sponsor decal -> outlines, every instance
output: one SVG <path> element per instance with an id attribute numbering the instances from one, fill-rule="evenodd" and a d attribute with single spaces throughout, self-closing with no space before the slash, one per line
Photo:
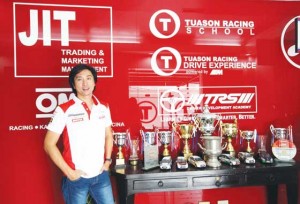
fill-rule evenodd
<path id="1" fill-rule="evenodd" d="M 84 120 L 83 118 L 76 118 L 72 119 L 72 121 L 73 123 L 78 122 L 80 122 Z"/>
<path id="2" fill-rule="evenodd" d="M 241 86 L 243 87 L 236 86 L 212 87 L 206 86 L 208 87 L 204 87 L 200 87 L 190 88 L 186 91 L 183 86 L 183 88 L 168 88 L 166 89 L 162 87 L 159 91 L 159 103 L 158 105 L 159 115 L 173 115 L 174 113 L 177 115 L 184 115 L 186 116 L 194 114 L 196 112 L 201 112 L 203 106 L 208 105 L 211 112 L 226 114 L 235 113 L 233 114 L 257 113 L 257 88 L 254 86 Z M 242 114 L 240 118 L 243 118 Z M 245 118 L 250 119 L 245 116 L 244 120 Z"/>
<path id="3" fill-rule="evenodd" d="M 153 103 L 150 101 L 142 101 L 138 103 L 138 105 L 142 112 L 143 117 L 142 120 L 143 123 L 150 123 L 154 121 L 156 119 L 157 115 L 157 106 Z"/>
<path id="4" fill-rule="evenodd" d="M 174 12 L 170 10 L 164 9 L 162 10 L 160 10 L 154 13 L 150 19 L 149 23 L 149 27 L 153 35 L 161 39 L 171 38 L 177 34 L 180 28 L 180 19 L 178 15 Z M 162 26 L 158 26 L 159 23 Z"/>
<path id="5" fill-rule="evenodd" d="M 297 16 L 293 18 L 289 20 L 289 21 L 285 26 L 282 32 L 281 37 L 281 48 L 284 55 L 286 59 L 290 64 L 299 69 L 300 69 L 300 58 L 299 54 L 300 48 L 300 16 Z"/>
<path id="6" fill-rule="evenodd" d="M 36 103 L 36 107 L 38 112 L 36 114 L 36 118 L 51 118 L 55 109 L 58 105 L 66 102 L 71 99 L 74 95 L 71 88 L 36 88 L 35 91 L 37 94 Z"/>
<path id="7" fill-rule="evenodd" d="M 89 64 L 94 67 L 98 73 L 98 77 L 113 77 L 113 71 L 112 14 L 112 7 L 95 6 L 50 4 L 24 3 L 14 2 L 13 7 L 14 31 L 14 67 L 15 77 L 52 77 L 56 78 L 61 77 L 68 77 L 68 74 L 75 65 L 80 63 Z M 44 55 L 40 53 L 48 53 Z M 35 60 L 38 56 L 39 60 Z"/>
<path id="8" fill-rule="evenodd" d="M 134 91 L 130 92 L 130 97 L 136 98 L 139 102 L 139 107 L 142 111 L 143 115 L 143 125 L 148 128 L 151 128 L 153 124 L 162 124 L 160 123 L 168 124 L 169 121 L 188 121 L 192 120 L 194 115 L 201 112 L 204 105 L 208 105 L 211 112 L 221 114 L 222 120 L 232 120 L 236 119 L 241 120 L 252 120 L 256 118 L 256 113 L 258 112 L 257 103 L 257 86 L 200 86 L 196 85 L 191 87 L 182 86 L 178 87 L 172 86 L 158 86 L 154 87 L 134 86 L 129 87 Z"/>
<path id="9" fill-rule="evenodd" d="M 194 39 L 193 45 L 202 46 L 213 45 L 222 46 L 242 46 L 235 40 L 236 36 L 251 37 L 255 36 L 255 22 L 251 20 L 243 20 L 237 19 L 233 20 L 219 19 L 188 19 L 183 16 L 179 17 L 176 13 L 170 10 L 163 9 L 155 12 L 151 17 L 149 21 L 149 27 L 152 34 L 156 37 L 163 40 L 173 38 L 181 31 L 186 33 L 186 37 Z M 171 76 L 179 72 L 188 75 L 199 75 L 215 76 L 224 75 L 226 70 L 253 70 L 257 68 L 256 56 L 253 54 L 245 53 L 245 55 L 234 56 L 200 55 L 195 54 L 191 55 L 184 54 L 176 48 L 172 47 L 161 47 L 154 52 L 151 58 L 151 68 L 158 76 Z M 181 24 L 183 21 L 183 27 Z"/>

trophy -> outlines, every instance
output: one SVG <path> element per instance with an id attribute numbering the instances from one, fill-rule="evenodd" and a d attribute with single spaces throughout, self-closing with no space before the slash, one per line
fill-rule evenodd
<path id="1" fill-rule="evenodd" d="M 182 152 L 184 157 L 187 159 L 191 156 L 193 155 L 193 154 L 190 149 L 189 144 L 189 139 L 193 137 L 194 135 L 194 125 L 191 123 L 179 123 L 173 122 L 172 125 L 174 132 L 176 132 L 182 140 L 183 138 L 184 140 L 184 147 Z"/>
<path id="2" fill-rule="evenodd" d="M 120 167 L 125 166 L 125 161 L 124 156 L 122 150 L 122 148 L 125 144 L 126 139 L 127 135 L 127 132 L 113 132 L 114 139 L 114 143 L 118 146 L 118 152 L 116 156 L 116 168 L 117 166 Z"/>
<path id="3" fill-rule="evenodd" d="M 139 158 L 138 157 L 139 145 L 139 141 L 138 139 L 134 139 L 134 140 L 129 139 L 130 149 L 130 154 L 129 161 L 131 165 L 136 166 L 138 163 Z"/>
<path id="4" fill-rule="evenodd" d="M 270 125 L 270 130 L 272 134 L 273 138 L 272 137 L 273 143 L 278 140 L 284 140 L 288 138 L 287 131 L 287 129 L 285 128 L 274 128 L 274 126 L 272 125 Z"/>
<path id="5" fill-rule="evenodd" d="M 251 153 L 253 153 L 251 148 L 250 146 L 250 142 L 253 138 L 255 142 L 257 133 L 256 128 L 254 131 L 248 130 L 241 131 L 240 129 L 240 133 L 241 137 L 247 141 L 247 145 L 246 152 Z"/>
<path id="6" fill-rule="evenodd" d="M 224 143 L 223 147 L 222 144 L 222 137 L 218 136 L 205 136 L 203 137 L 202 137 L 204 144 L 204 148 L 199 142 L 198 144 L 200 148 L 201 149 L 205 152 L 204 153 L 207 157 L 206 162 L 207 166 L 209 166 L 215 168 L 222 166 L 218 159 L 218 156 L 222 154 L 222 149 L 223 151 L 226 147 L 227 143 Z"/>
<path id="7" fill-rule="evenodd" d="M 154 131 L 146 131 L 140 130 L 140 133 L 143 139 L 144 143 L 144 165 L 143 169 L 146 170 L 153 169 L 151 168 L 159 167 L 159 162 L 158 139 L 158 129 L 154 127 Z"/>
<path id="8" fill-rule="evenodd" d="M 267 137 L 266 135 L 258 135 L 257 138 L 257 143 L 258 153 L 265 151 L 267 151 L 266 145 Z"/>
<path id="9" fill-rule="evenodd" d="M 170 152 L 169 151 L 168 146 L 171 142 L 172 136 L 172 131 L 158 131 L 158 137 L 161 143 L 164 145 L 164 149 L 162 154 L 165 158 L 165 156 L 170 156 Z"/>
<path id="10" fill-rule="evenodd" d="M 292 128 L 291 124 L 288 128 L 289 129 L 283 128 L 274 128 L 274 126 L 272 125 L 270 125 L 270 129 L 272 134 L 272 138 L 273 142 L 272 143 L 272 151 L 274 155 L 278 160 L 283 161 L 294 161 L 293 159 L 295 156 L 297 152 L 296 146 L 295 146 L 293 142 Z"/>
<path id="11" fill-rule="evenodd" d="M 232 138 L 236 137 L 237 135 L 238 130 L 237 123 L 237 118 L 236 120 L 235 118 L 234 123 L 223 123 L 221 120 L 220 125 L 222 136 L 226 136 L 227 137 L 227 141 L 228 143 L 227 147 L 225 151 L 229 153 L 231 156 L 235 156 L 235 152 L 234 148 L 232 144 Z"/>
<path id="12" fill-rule="evenodd" d="M 214 131 L 220 120 L 220 116 L 216 114 L 210 113 L 209 108 L 208 110 L 208 105 L 205 105 L 203 109 L 203 113 L 196 115 L 194 118 L 196 128 L 199 129 L 203 136 L 211 136 Z M 214 122 L 217 121 L 216 123 Z"/>

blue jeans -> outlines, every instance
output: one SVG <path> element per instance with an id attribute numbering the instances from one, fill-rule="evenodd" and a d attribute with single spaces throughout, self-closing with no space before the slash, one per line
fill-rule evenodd
<path id="1" fill-rule="evenodd" d="M 91 178 L 82 178 L 82 177 L 74 181 L 69 180 L 67 177 L 63 177 L 62 190 L 63 194 L 66 204 L 86 204 L 87 198 L 88 193 L 89 193 L 95 202 L 97 204 L 114 204 L 114 202 L 111 184 L 109 175 L 108 171 L 103 171 L 102 173 L 95 177 Z"/>

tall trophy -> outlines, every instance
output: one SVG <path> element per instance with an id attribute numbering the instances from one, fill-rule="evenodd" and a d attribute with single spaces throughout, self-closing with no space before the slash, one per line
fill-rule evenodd
<path id="1" fill-rule="evenodd" d="M 294 162 L 293 158 L 294 158 L 297 152 L 297 150 L 295 145 L 293 142 L 292 126 L 291 125 L 287 128 L 276 128 L 272 125 L 270 125 L 270 130 L 272 134 L 272 137 L 274 141 L 272 144 L 272 152 L 276 158 L 280 161 L 292 161 Z"/>
<path id="2" fill-rule="evenodd" d="M 170 152 L 169 151 L 168 146 L 171 142 L 172 138 L 172 131 L 164 131 L 158 130 L 158 137 L 160 141 L 164 146 L 164 150 L 163 151 L 162 156 L 170 156 Z"/>
<path id="3" fill-rule="evenodd" d="M 157 167 L 159 167 L 159 159 L 158 140 L 158 129 L 154 127 L 154 131 L 146 131 L 140 130 L 140 133 L 143 139 L 144 149 L 144 165 L 143 170 L 148 170 Z"/>
<path id="4" fill-rule="evenodd" d="M 125 143 L 127 136 L 128 131 L 124 132 L 113 132 L 114 139 L 114 143 L 118 146 L 118 152 L 116 156 L 116 167 L 121 167 L 125 166 L 125 161 L 124 156 L 122 151 L 122 147 L 126 144 Z"/>
<path id="5" fill-rule="evenodd" d="M 250 142 L 253 138 L 255 143 L 257 134 L 256 128 L 254 131 L 248 130 L 240 130 L 240 133 L 241 137 L 247 141 L 247 145 L 246 152 L 251 153 L 253 153 L 252 149 L 250 145 Z"/>
<path id="6" fill-rule="evenodd" d="M 139 144 L 139 140 L 137 139 L 132 139 L 134 140 L 129 139 L 130 151 L 129 163 L 133 166 L 135 166 L 138 164 L 139 156 L 138 158 Z"/>
<path id="7" fill-rule="evenodd" d="M 187 159 L 191 156 L 193 155 L 193 154 L 190 149 L 189 144 L 189 139 L 191 139 L 194 135 L 194 124 L 190 122 L 191 123 L 179 123 L 173 122 L 172 125 L 174 132 L 178 134 L 180 138 L 184 140 L 184 145 L 183 150 L 182 152 L 184 157 Z"/>
<path id="8" fill-rule="evenodd" d="M 207 104 L 203 108 L 202 113 L 195 115 L 194 119 L 197 129 L 201 132 L 202 136 L 200 139 L 202 139 L 204 144 L 204 148 L 199 142 L 198 144 L 200 148 L 204 151 L 205 158 L 204 159 L 206 162 L 207 166 L 209 166 L 215 168 L 221 166 L 221 163 L 219 162 L 218 157 L 222 152 L 222 151 L 226 146 L 226 142 L 222 147 L 222 137 L 218 136 L 212 136 L 215 130 L 217 125 L 219 124 L 221 118 L 220 115 L 215 114 L 210 112 Z"/>
<path id="9" fill-rule="evenodd" d="M 228 141 L 227 148 L 224 150 L 232 156 L 235 156 L 235 150 L 232 144 L 232 138 L 234 138 L 236 137 L 238 132 L 237 119 L 235 119 L 233 123 L 223 123 L 221 120 L 220 125 L 220 127 L 222 135 L 223 136 L 227 137 L 227 143 Z"/>
<path id="10" fill-rule="evenodd" d="M 130 165 L 135 166 L 138 164 L 139 158 L 139 150 L 140 152 L 139 143 L 139 139 L 132 139 L 131 136 L 130 131 L 126 131 L 128 132 L 128 140 L 130 151 L 129 161 Z"/>

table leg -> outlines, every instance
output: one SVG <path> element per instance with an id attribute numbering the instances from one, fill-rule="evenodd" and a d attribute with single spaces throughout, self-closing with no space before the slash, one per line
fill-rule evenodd
<path id="1" fill-rule="evenodd" d="M 286 184 L 286 188 L 287 194 L 288 204 L 298 204 L 298 184 L 296 183 L 292 183 L 294 184 Z"/>
<path id="2" fill-rule="evenodd" d="M 267 203 L 270 204 L 277 204 L 278 202 L 278 185 L 268 185 L 266 186 L 267 188 Z"/>

